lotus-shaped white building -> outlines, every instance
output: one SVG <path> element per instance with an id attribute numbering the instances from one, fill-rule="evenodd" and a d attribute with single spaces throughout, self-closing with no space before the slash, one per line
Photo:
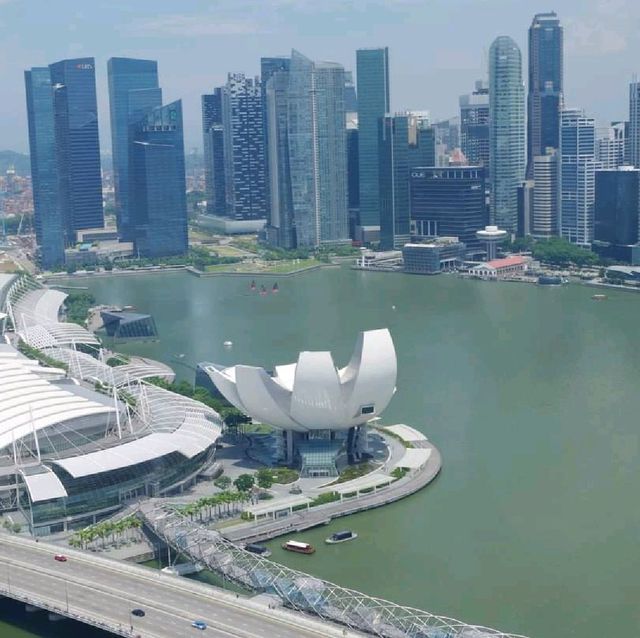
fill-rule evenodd
<path id="1" fill-rule="evenodd" d="M 363 424 L 381 413 L 388 405 L 395 391 L 397 371 L 396 353 L 390 333 L 386 328 L 360 333 L 354 352 L 347 366 L 341 369 L 337 369 L 330 352 L 300 352 L 297 363 L 275 366 L 275 373 L 272 377 L 263 368 L 241 365 L 226 368 L 214 364 L 208 365 L 206 369 L 215 385 L 228 401 L 249 416 L 261 422 L 283 430 L 312 434 L 320 430 L 347 430 Z"/>

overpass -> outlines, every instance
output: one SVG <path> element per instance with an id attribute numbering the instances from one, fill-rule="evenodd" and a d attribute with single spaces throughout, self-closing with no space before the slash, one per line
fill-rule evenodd
<path id="1" fill-rule="evenodd" d="M 203 620 L 208 626 L 205 636 L 212 638 L 335 638 L 363 636 L 328 623 L 280 608 L 271 608 L 264 603 L 242 597 L 220 589 L 158 571 L 73 550 L 65 551 L 67 562 L 54 561 L 54 555 L 60 552 L 59 546 L 0 533 L 0 594 L 39 608 L 101 628 L 119 636 L 131 638 L 174 638 L 200 632 L 190 626 L 194 619 Z M 133 608 L 142 608 L 146 614 L 142 619 L 131 614 Z"/>

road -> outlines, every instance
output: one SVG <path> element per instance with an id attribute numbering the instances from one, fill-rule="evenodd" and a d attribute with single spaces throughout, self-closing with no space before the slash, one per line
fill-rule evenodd
<path id="1" fill-rule="evenodd" d="M 176 638 L 198 635 L 207 638 L 322 638 L 360 635 L 308 617 L 281 609 L 270 609 L 264 604 L 206 585 L 150 569 L 116 561 L 73 550 L 65 551 L 68 562 L 57 562 L 53 556 L 61 550 L 57 546 L 0 533 L 0 592 L 21 600 L 28 598 L 59 609 L 61 614 L 92 618 L 92 624 L 109 626 L 120 635 L 144 638 Z M 202 632 L 190 626 L 193 619 L 204 620 L 209 627 Z M 143 618 L 132 616 L 130 611 L 139 607 L 147 613 Z"/>

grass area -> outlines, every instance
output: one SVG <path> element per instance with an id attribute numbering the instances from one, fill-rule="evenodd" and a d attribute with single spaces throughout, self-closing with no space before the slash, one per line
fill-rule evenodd
<path id="1" fill-rule="evenodd" d="M 85 292 L 72 292 L 66 297 L 64 304 L 66 308 L 66 317 L 69 322 L 75 323 L 84 326 L 86 322 L 88 314 L 90 308 L 95 305 L 96 301 L 95 297 L 91 293 Z"/>
<path id="2" fill-rule="evenodd" d="M 336 492 L 328 492 L 319 495 L 308 504 L 312 507 L 334 502 L 340 500 L 340 495 Z"/>
<path id="3" fill-rule="evenodd" d="M 381 427 L 375 427 L 380 433 L 395 439 L 404 445 L 405 448 L 410 449 L 414 448 L 413 444 L 403 439 L 398 435 L 391 431 L 385 428 Z"/>
<path id="4" fill-rule="evenodd" d="M 253 273 L 258 275 L 263 274 L 286 274 L 319 265 L 323 263 L 313 258 L 308 259 L 292 260 L 288 260 L 277 262 L 266 262 L 262 261 L 252 262 L 244 262 L 226 265 L 224 264 L 207 266 L 204 272 L 227 273 Z"/>
<path id="5" fill-rule="evenodd" d="M 359 478 L 375 470 L 377 466 L 370 462 L 365 462 L 358 464 L 348 466 L 341 474 L 337 480 L 331 484 L 339 484 Z"/>
<path id="6" fill-rule="evenodd" d="M 400 479 L 404 477 L 409 471 L 408 468 L 401 467 L 397 467 L 389 474 L 396 479 Z"/>
<path id="7" fill-rule="evenodd" d="M 273 468 L 272 473 L 274 483 L 283 484 L 287 484 L 292 483 L 299 479 L 299 473 L 297 470 L 289 468 Z"/>
<path id="8" fill-rule="evenodd" d="M 267 424 L 257 423 L 248 423 L 243 425 L 243 430 L 245 434 L 250 434 L 254 433 L 259 434 L 267 434 L 272 432 L 273 428 Z"/>

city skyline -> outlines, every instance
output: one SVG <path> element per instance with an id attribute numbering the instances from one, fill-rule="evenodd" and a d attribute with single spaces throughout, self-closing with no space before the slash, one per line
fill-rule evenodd
<path id="1" fill-rule="evenodd" d="M 305 2 L 277 2 L 279 19 L 272 17 L 253 1 L 220 3 L 215 13 L 197 10 L 196 2 L 184 2 L 179 15 L 167 2 L 161 1 L 152 19 L 145 10 L 119 7 L 99 7 L 89 10 L 74 0 L 63 0 L 50 16 L 45 8 L 41 23 L 47 32 L 30 23 L 31 41 L 38 41 L 38 51 L 14 37 L 28 19 L 23 2 L 12 0 L 0 4 L 0 25 L 7 64 L 0 66 L 0 75 L 10 97 L 0 108 L 6 128 L 3 132 L 3 147 L 25 152 L 27 148 L 26 119 L 21 104 L 21 69 L 38 65 L 41 60 L 95 56 L 102 145 L 106 152 L 110 135 L 108 119 L 107 58 L 118 56 L 156 59 L 163 70 L 163 80 L 168 100 L 183 98 L 185 105 L 186 148 L 202 147 L 200 127 L 200 96 L 210 87 L 222 84 L 229 71 L 258 76 L 261 56 L 278 55 L 298 45 L 314 59 L 329 59 L 343 65 L 347 71 L 355 71 L 355 49 L 389 45 L 393 105 L 400 110 L 430 108 L 434 121 L 455 115 L 458 96 L 468 92 L 476 79 L 485 77 L 489 43 L 498 35 L 510 35 L 525 54 L 529 17 L 503 0 L 491 0 L 476 6 L 465 2 L 465 20 L 473 29 L 456 20 L 454 30 L 440 28 L 454 19 L 457 9 L 437 0 L 426 9 L 411 0 L 399 2 L 376 0 L 366 15 L 351 1 L 324 11 Z M 631 27 L 640 9 L 626 0 L 610 2 L 563 0 L 550 7 L 542 5 L 530 8 L 531 13 L 554 8 L 565 28 L 565 92 L 567 107 L 583 107 L 601 123 L 625 118 L 629 84 L 636 69 L 640 42 Z M 343 38 L 335 38 L 335 23 L 326 20 L 337 13 L 338 24 L 347 31 Z M 415 63 L 415 50 L 419 43 L 422 63 Z M 183 42 L 188 33 L 189 47 L 173 46 Z M 499 17 L 500 30 L 493 28 Z"/>

